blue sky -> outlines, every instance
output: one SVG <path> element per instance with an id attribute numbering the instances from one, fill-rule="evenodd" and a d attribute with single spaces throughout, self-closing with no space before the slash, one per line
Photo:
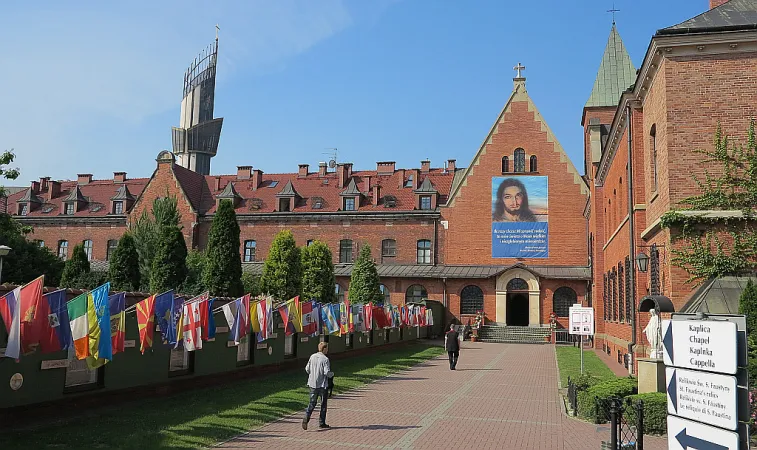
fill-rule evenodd
<path id="1" fill-rule="evenodd" d="M 212 173 L 235 173 L 236 165 L 251 165 L 268 173 L 295 172 L 300 162 L 316 167 L 330 147 L 337 147 L 339 161 L 355 163 L 355 169 L 373 169 L 378 160 L 396 160 L 399 167 L 419 167 L 419 161 L 430 157 L 435 168 L 451 157 L 464 167 L 471 160 L 512 89 L 513 66 L 520 61 L 526 66 L 527 90 L 578 169 L 583 171 L 581 111 L 590 93 L 611 26 L 611 1 L 588 0 L 525 2 L 498 0 L 302 0 L 202 2 L 185 0 L 153 2 L 3 2 L 0 6 L 0 41 L 6 43 L 0 74 L 0 150 L 14 148 L 21 177 L 10 185 L 23 185 L 41 176 L 74 180 L 77 173 L 93 173 L 96 178 L 111 178 L 114 171 L 126 171 L 132 177 L 150 177 L 159 151 L 170 148 L 170 128 L 178 125 L 183 73 L 196 54 L 214 39 L 215 23 L 221 24 L 216 112 L 225 121 L 218 154 L 212 161 Z M 617 26 L 635 65 L 639 66 L 654 31 L 706 11 L 708 0 L 615 0 Z"/>

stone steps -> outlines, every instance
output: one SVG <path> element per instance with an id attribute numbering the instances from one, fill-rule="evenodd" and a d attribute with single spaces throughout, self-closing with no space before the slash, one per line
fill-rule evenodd
<path id="1" fill-rule="evenodd" d="M 551 332 L 549 327 L 534 327 L 512 326 L 489 325 L 482 327 L 479 336 L 479 340 L 483 342 L 537 343 L 542 344 L 548 343 L 548 339 Z"/>

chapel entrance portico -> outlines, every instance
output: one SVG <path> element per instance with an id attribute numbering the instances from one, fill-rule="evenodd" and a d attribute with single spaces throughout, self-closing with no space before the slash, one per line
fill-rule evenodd
<path id="1" fill-rule="evenodd" d="M 540 326 L 540 288 L 538 278 L 531 272 L 522 268 L 514 268 L 503 273 L 497 278 L 496 287 L 496 322 L 501 325 L 516 326 Z"/>

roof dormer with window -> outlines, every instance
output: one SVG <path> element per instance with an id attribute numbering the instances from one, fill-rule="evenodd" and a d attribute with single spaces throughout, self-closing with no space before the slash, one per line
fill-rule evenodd
<path id="1" fill-rule="evenodd" d="M 17 202 L 18 207 L 17 214 L 21 216 L 26 216 L 32 211 L 38 208 L 42 204 L 42 200 L 35 194 L 33 186 L 32 188 L 27 189 L 23 197 L 20 198 Z"/>
<path id="2" fill-rule="evenodd" d="M 413 191 L 415 196 L 415 208 L 421 210 L 435 210 L 437 206 L 439 192 L 435 188 L 428 177 L 426 177 L 420 186 Z"/>
<path id="3" fill-rule="evenodd" d="M 357 211 L 359 208 L 362 195 L 358 188 L 354 178 L 352 178 L 349 183 L 346 189 L 339 194 L 342 199 L 342 211 Z"/>
<path id="4" fill-rule="evenodd" d="M 299 195 L 294 188 L 290 179 L 285 186 L 280 192 L 276 194 L 277 200 L 277 212 L 293 212 L 296 205 L 296 201 Z"/>
<path id="5" fill-rule="evenodd" d="M 216 207 L 219 207 L 222 200 L 228 200 L 232 202 L 233 208 L 237 208 L 237 207 L 242 199 L 241 195 L 237 192 L 233 184 L 235 183 L 229 182 L 225 187 L 222 192 L 216 195 Z"/>
<path id="6" fill-rule="evenodd" d="M 135 197 L 130 193 L 126 184 L 122 184 L 119 188 L 116 193 L 111 199 L 111 214 L 120 215 L 125 215 L 132 207 L 135 201 Z"/>
<path id="7" fill-rule="evenodd" d="M 73 215 L 77 212 L 85 209 L 87 202 L 87 198 L 83 196 L 78 184 L 69 192 L 67 196 L 62 199 L 62 206 L 61 210 L 63 215 Z"/>

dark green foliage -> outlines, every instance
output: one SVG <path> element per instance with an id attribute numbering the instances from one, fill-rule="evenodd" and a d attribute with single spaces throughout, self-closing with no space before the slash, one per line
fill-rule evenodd
<path id="1" fill-rule="evenodd" d="M 252 297 L 257 296 L 262 294 L 260 284 L 261 276 L 256 276 L 250 273 L 242 273 L 243 293 L 249 293 Z"/>
<path id="2" fill-rule="evenodd" d="M 335 286 L 336 282 L 334 274 L 332 254 L 328 246 L 323 242 L 316 240 L 312 244 L 301 249 L 302 257 L 302 268 L 303 272 L 302 283 L 302 296 L 304 300 L 316 299 L 325 303 L 332 303 L 336 301 Z"/>
<path id="3" fill-rule="evenodd" d="M 205 257 L 205 265 L 203 273 L 203 283 L 212 295 L 237 297 L 241 295 L 243 290 L 242 278 L 242 269 L 240 251 L 240 230 L 232 202 L 224 199 L 220 204 L 215 213 L 209 234 Z"/>
<path id="4" fill-rule="evenodd" d="M 624 401 L 630 402 L 631 407 L 626 407 L 624 409 L 628 423 L 632 425 L 637 423 L 636 408 L 638 401 L 643 401 L 644 418 L 644 430 L 645 434 L 662 435 L 666 433 L 667 405 L 667 398 L 665 393 L 655 392 L 646 393 L 627 396 Z"/>
<path id="5" fill-rule="evenodd" d="M 366 303 L 370 302 L 379 303 L 383 302 L 383 296 L 380 290 L 380 281 L 375 264 L 371 256 L 371 251 L 370 246 L 366 244 L 362 247 L 358 258 L 352 270 L 351 279 L 348 294 L 349 302 Z"/>
<path id="6" fill-rule="evenodd" d="M 206 290 L 202 277 L 206 262 L 205 253 L 197 250 L 189 250 L 186 258 L 187 274 L 183 284 L 178 291 L 183 294 L 192 295 L 198 295 Z"/>
<path id="7" fill-rule="evenodd" d="M 140 289 L 140 281 L 139 258 L 133 236 L 128 232 L 121 237 L 117 246 L 110 258 L 109 267 L 109 279 L 113 290 L 136 291 Z"/>
<path id="8" fill-rule="evenodd" d="M 181 216 L 178 210 L 177 196 L 166 195 L 168 196 L 155 199 L 152 208 L 152 212 L 154 220 L 158 227 L 162 228 L 169 227 L 178 227 L 180 230 L 182 227 L 180 223 Z"/>
<path id="9" fill-rule="evenodd" d="M 12 168 L 4 167 L 11 163 L 15 159 L 15 155 L 12 148 L 10 151 L 4 151 L 0 156 L 0 177 L 12 180 L 17 178 L 21 172 L 16 168 Z M 4 196 L 5 192 L 4 188 L 0 185 L 0 196 Z"/>
<path id="10" fill-rule="evenodd" d="M 748 355 L 748 369 L 750 385 L 754 385 L 757 381 L 757 288 L 750 279 L 747 284 L 740 297 L 739 304 L 739 314 L 744 314 L 746 317 L 747 333 Z"/>
<path id="11" fill-rule="evenodd" d="M 296 245 L 292 232 L 288 230 L 284 230 L 277 234 L 264 264 L 261 282 L 261 290 L 265 293 L 272 295 L 276 300 L 284 300 L 289 299 L 300 294 L 302 285 L 302 272 L 300 250 Z"/>
<path id="12" fill-rule="evenodd" d="M 63 287 L 72 288 L 77 287 L 73 285 L 82 275 L 90 272 L 90 264 L 88 260 L 82 244 L 77 244 L 74 248 L 70 259 L 65 264 L 61 278 L 61 284 Z"/>
<path id="13" fill-rule="evenodd" d="M 81 274 L 72 280 L 66 287 L 78 289 L 82 289 L 91 290 L 103 284 L 108 281 L 108 272 L 104 271 L 89 271 Z"/>
<path id="14" fill-rule="evenodd" d="M 595 385 L 601 382 L 603 380 L 599 377 L 594 375 L 587 371 L 575 377 L 575 379 L 571 378 L 571 381 L 575 384 L 577 391 L 585 391 L 590 387 Z"/>
<path id="15" fill-rule="evenodd" d="M 183 235 L 178 227 L 174 226 L 171 226 L 162 228 L 159 238 L 152 263 L 150 278 L 150 292 L 162 292 L 171 289 L 177 289 L 185 280 L 187 273 L 186 261 L 187 253 L 186 243 Z"/>
<path id="16" fill-rule="evenodd" d="M 177 199 L 174 195 L 155 199 L 152 206 L 152 218 L 145 209 L 140 216 L 130 225 L 130 231 L 134 239 L 139 259 L 139 264 L 141 281 L 144 288 L 148 288 L 151 277 L 152 262 L 155 254 L 162 229 L 166 227 L 176 227 L 181 230 L 180 220 L 181 216 L 178 210 L 177 203 Z"/>
<path id="17" fill-rule="evenodd" d="M 622 398 L 637 393 L 637 380 L 631 377 L 627 377 L 602 382 L 594 385 L 583 391 L 578 394 L 578 415 L 583 418 L 597 424 L 608 422 L 604 408 L 596 408 L 595 397 L 601 404 L 613 397 Z"/>
<path id="18" fill-rule="evenodd" d="M 33 238 L 33 232 L 31 227 L 24 226 L 7 214 L 0 214 L 0 244 L 12 248 L 7 256 L 3 257 L 2 282 L 21 284 L 29 282 L 41 275 L 45 274 L 45 286 L 58 286 L 65 263 L 48 249 L 29 239 Z"/>

